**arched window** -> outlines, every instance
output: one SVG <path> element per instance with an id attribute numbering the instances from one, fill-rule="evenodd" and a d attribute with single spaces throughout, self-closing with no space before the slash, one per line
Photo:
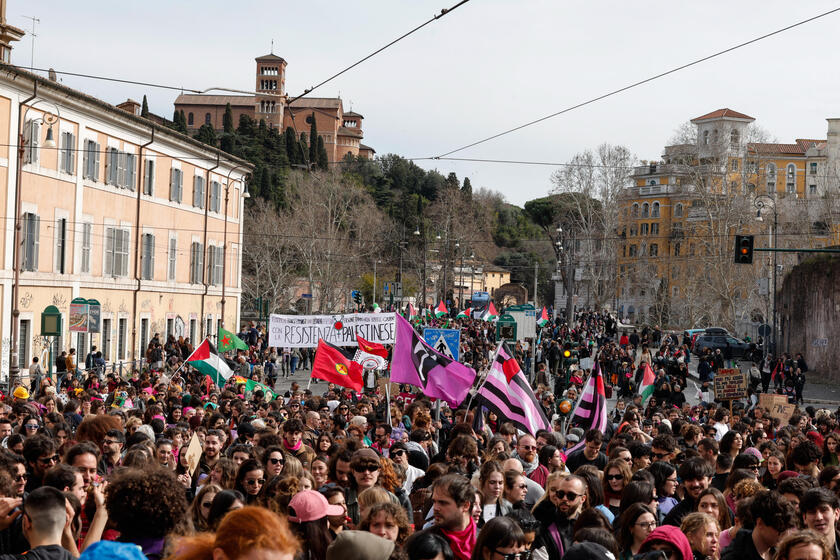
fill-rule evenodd
<path id="1" fill-rule="evenodd" d="M 211 116 L 211 112 L 210 114 L 209 112 L 205 114 L 205 124 L 211 124 L 212 117 Z"/>
<path id="2" fill-rule="evenodd" d="M 681 243 L 678 242 L 674 244 L 674 256 L 676 257 L 680 256 L 681 247 Z"/>
<path id="3" fill-rule="evenodd" d="M 766 183 L 767 187 L 767 191 L 775 192 L 776 188 L 776 175 L 777 169 L 775 163 L 770 163 L 767 167 L 767 178 Z"/>
<path id="4" fill-rule="evenodd" d="M 707 130 L 703 132 L 703 143 L 706 145 L 710 144 L 709 143 L 709 131 Z"/>
<path id="5" fill-rule="evenodd" d="M 637 218 L 639 215 L 639 205 L 638 203 L 634 203 L 632 207 L 632 217 Z"/>
<path id="6" fill-rule="evenodd" d="M 786 166 L 786 193 L 796 193 L 796 168 L 795 164 L 791 163 Z"/>
<path id="7" fill-rule="evenodd" d="M 736 148 L 739 146 L 740 142 L 740 137 L 738 131 L 733 129 L 730 134 L 730 144 L 732 148 Z"/>
<path id="8" fill-rule="evenodd" d="M 715 130 L 714 128 L 712 136 L 712 141 L 714 145 L 718 145 L 719 141 L 719 132 L 716 128 Z"/>
<path id="9" fill-rule="evenodd" d="M 649 217 L 650 214 L 649 209 L 649 205 L 648 203 L 644 203 L 642 207 L 642 217 L 645 218 Z"/>
<path id="10" fill-rule="evenodd" d="M 795 164 L 791 163 L 787 165 L 787 171 L 786 169 L 788 179 L 794 179 L 796 175 L 796 168 Z"/>
<path id="11" fill-rule="evenodd" d="M 194 115 L 191 111 L 189 114 L 188 112 L 188 125 L 191 126 L 194 124 Z"/>
<path id="12" fill-rule="evenodd" d="M 660 203 L 655 201 L 652 205 L 651 217 L 657 218 L 660 217 Z"/>
<path id="13" fill-rule="evenodd" d="M 677 203 L 674 210 L 674 216 L 677 217 L 682 217 L 683 215 L 683 206 L 681 203 Z"/>

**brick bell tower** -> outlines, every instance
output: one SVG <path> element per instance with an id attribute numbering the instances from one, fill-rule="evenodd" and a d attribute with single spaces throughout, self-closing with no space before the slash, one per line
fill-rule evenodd
<path id="1" fill-rule="evenodd" d="M 285 89 L 285 70 L 287 63 L 282 57 L 277 56 L 272 53 L 256 58 L 256 80 L 255 89 L 257 93 L 255 97 L 255 117 L 257 121 L 264 119 L 267 125 L 282 130 Z"/>

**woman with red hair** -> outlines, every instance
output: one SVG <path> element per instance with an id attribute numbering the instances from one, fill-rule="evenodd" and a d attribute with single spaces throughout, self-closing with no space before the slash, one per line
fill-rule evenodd
<path id="1" fill-rule="evenodd" d="M 203 560 L 211 558 L 215 560 L 236 560 L 246 557 L 255 557 L 260 553 L 275 560 L 292 560 L 300 547 L 299 542 L 290 529 L 285 519 L 262 507 L 249 506 L 228 513 L 219 526 L 216 533 L 202 533 L 195 536 L 179 538 L 174 544 L 174 553 L 166 560 Z"/>

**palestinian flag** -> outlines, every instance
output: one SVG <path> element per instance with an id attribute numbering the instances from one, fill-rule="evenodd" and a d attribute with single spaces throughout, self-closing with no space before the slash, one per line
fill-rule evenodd
<path id="1" fill-rule="evenodd" d="M 353 360 L 353 354 L 349 355 L 339 348 L 319 338 L 319 340 L 310 377 L 324 380 L 356 391 L 361 391 L 363 387 L 363 368 L 361 364 Z"/>
<path id="2" fill-rule="evenodd" d="M 219 352 L 226 352 L 232 350 L 242 350 L 247 351 L 249 350 L 249 346 L 237 336 L 230 332 L 220 327 L 219 326 L 218 333 Z"/>
<path id="3" fill-rule="evenodd" d="M 435 317 L 437 318 L 441 318 L 447 315 L 448 315 L 448 311 L 444 302 L 442 301 L 441 301 L 435 311 Z"/>
<path id="4" fill-rule="evenodd" d="M 407 318 L 410 322 L 411 321 L 417 318 L 419 314 L 418 315 L 417 311 L 411 303 L 408 304 L 407 313 Z"/>
<path id="5" fill-rule="evenodd" d="M 269 387 L 263 384 L 253 380 L 245 380 L 245 391 L 253 393 L 256 390 L 261 390 L 264 395 L 268 395 L 272 401 L 274 399 L 278 396 Z"/>
<path id="6" fill-rule="evenodd" d="M 649 364 L 645 363 L 644 368 L 643 378 L 639 387 L 639 393 L 642 397 L 642 405 L 644 405 L 650 396 L 653 394 L 655 387 L 654 388 L 655 377 L 654 373 Z"/>
<path id="7" fill-rule="evenodd" d="M 187 359 L 186 363 L 193 367 L 201 373 L 210 377 L 215 384 L 221 388 L 231 376 L 233 372 L 222 357 L 218 353 L 214 345 L 206 338 L 194 351 Z"/>
<path id="8" fill-rule="evenodd" d="M 491 322 L 495 322 L 498 318 L 498 313 L 493 303 L 494 302 L 490 302 L 487 308 L 481 317 L 481 320 Z"/>
<path id="9" fill-rule="evenodd" d="M 470 319 L 471 317 L 470 309 L 465 309 L 458 313 L 459 314 L 455 317 L 458 319 Z"/>
<path id="10" fill-rule="evenodd" d="M 538 327 L 543 327 L 549 323 L 549 320 L 546 307 L 543 307 L 541 313 L 540 317 L 537 322 Z"/>

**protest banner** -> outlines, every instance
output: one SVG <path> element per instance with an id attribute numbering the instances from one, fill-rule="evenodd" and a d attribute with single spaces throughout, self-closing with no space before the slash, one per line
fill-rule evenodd
<path id="1" fill-rule="evenodd" d="M 316 348 L 320 338 L 336 346 L 357 346 L 357 335 L 371 342 L 383 344 L 394 344 L 395 337 L 394 313 L 371 313 L 367 314 L 327 315 L 271 315 L 268 324 L 269 346 L 291 348 Z"/>

